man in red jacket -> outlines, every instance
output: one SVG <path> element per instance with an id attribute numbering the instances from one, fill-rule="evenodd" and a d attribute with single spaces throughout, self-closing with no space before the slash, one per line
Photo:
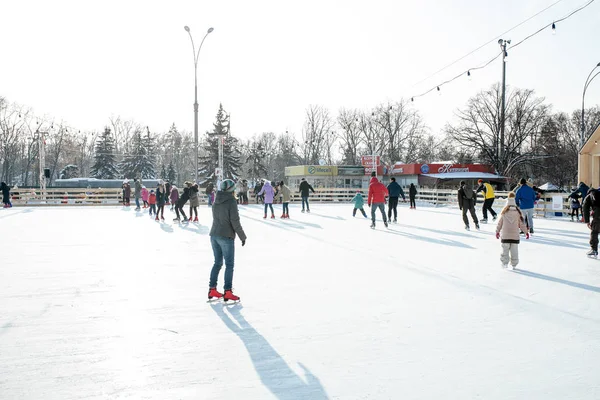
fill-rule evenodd
<path id="1" fill-rule="evenodd" d="M 375 214 L 378 208 L 381 212 L 385 227 L 388 227 L 387 217 L 385 211 L 385 197 L 388 196 L 388 191 L 385 185 L 382 184 L 376 177 L 372 177 L 370 181 L 368 196 L 368 204 L 371 208 L 371 215 L 372 221 L 371 228 L 375 228 Z"/>

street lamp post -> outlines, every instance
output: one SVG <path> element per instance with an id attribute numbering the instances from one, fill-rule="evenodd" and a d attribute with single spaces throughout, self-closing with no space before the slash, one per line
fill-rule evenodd
<path id="1" fill-rule="evenodd" d="M 212 27 L 208 29 L 202 40 L 197 52 L 196 51 L 193 39 L 191 33 L 190 29 L 187 25 L 183 28 L 188 32 L 192 45 L 193 49 L 195 80 L 195 84 L 194 93 L 195 97 L 194 108 L 194 129 L 195 151 L 195 176 L 194 181 L 197 182 L 198 180 L 198 160 L 199 156 L 198 149 L 199 151 L 198 138 L 198 111 L 197 88 L 197 69 L 199 54 L 205 39 L 214 29 Z"/>
<path id="2" fill-rule="evenodd" d="M 592 70 L 588 76 L 585 82 L 582 97 L 582 102 L 581 123 L 581 127 L 580 148 L 584 147 L 583 146 L 585 141 L 585 121 L 584 117 L 585 113 L 585 95 L 588 87 L 594 78 L 600 74 L 600 71 L 596 73 L 596 74 L 592 76 L 596 68 L 600 67 L 600 63 L 598 63 Z"/>
<path id="3" fill-rule="evenodd" d="M 504 167 L 503 162 L 505 125 L 506 92 L 506 58 L 508 54 L 506 50 L 507 44 L 511 44 L 510 40 L 499 39 L 498 42 L 502 50 L 502 94 L 500 130 L 500 138 L 499 142 L 498 155 L 499 165 L 503 169 Z"/>

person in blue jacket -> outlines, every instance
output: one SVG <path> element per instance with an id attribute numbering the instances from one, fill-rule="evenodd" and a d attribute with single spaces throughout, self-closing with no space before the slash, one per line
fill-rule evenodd
<path id="1" fill-rule="evenodd" d="M 402 196 L 404 202 L 405 200 L 405 195 L 400 185 L 396 181 L 396 180 L 393 176 L 390 183 L 387 187 L 389 194 L 388 218 L 391 222 L 392 209 L 394 216 L 393 222 L 397 222 L 397 208 L 399 196 Z"/>
<path id="2" fill-rule="evenodd" d="M 358 209 L 359 210 L 360 210 L 362 214 L 365 218 L 369 218 L 368 217 L 364 209 L 364 199 L 360 190 L 357 190 L 357 191 L 356 195 L 350 201 L 354 203 L 353 216 L 354 218 Z"/>
<path id="3" fill-rule="evenodd" d="M 537 198 L 536 193 L 533 188 L 528 185 L 526 180 L 524 178 L 520 180 L 520 185 L 516 192 L 516 196 L 515 200 L 516 204 L 521 210 L 525 218 L 527 226 L 529 227 L 529 233 L 532 234 L 534 233 L 533 224 L 533 215 L 535 202 Z"/>
<path id="4" fill-rule="evenodd" d="M 569 196 L 569 198 L 576 199 L 581 199 L 579 204 L 583 204 L 583 202 L 588 193 L 589 189 L 589 188 L 584 182 L 580 182 L 578 186 Z M 583 218 L 580 220 L 583 221 Z"/>

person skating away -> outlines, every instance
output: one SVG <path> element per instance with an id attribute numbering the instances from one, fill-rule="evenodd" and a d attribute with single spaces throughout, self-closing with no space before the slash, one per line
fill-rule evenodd
<path id="1" fill-rule="evenodd" d="M 154 214 L 156 214 L 156 219 L 158 219 L 158 217 L 156 209 L 156 200 L 157 202 L 155 191 L 153 190 L 151 190 L 149 194 L 148 200 L 149 206 L 149 215 L 151 216 Z"/>
<path id="2" fill-rule="evenodd" d="M 289 204 L 291 197 L 291 192 L 290 188 L 286 185 L 285 184 L 282 180 L 279 184 L 279 194 L 281 195 L 282 199 L 282 214 L 281 218 L 285 218 L 289 219 Z"/>
<path id="3" fill-rule="evenodd" d="M 523 177 L 520 181 L 520 185 L 515 192 L 516 196 L 515 198 L 516 204 L 520 209 L 525 218 L 526 223 L 530 234 L 534 234 L 533 216 L 535 203 L 537 199 L 536 194 L 532 187 L 528 185 L 526 180 Z"/>
<path id="4" fill-rule="evenodd" d="M 598 254 L 598 237 L 600 230 L 600 192 L 596 189 L 589 189 L 583 203 L 582 212 L 584 221 L 590 230 L 590 239 L 589 243 L 592 249 L 586 254 L 590 257 L 597 258 Z"/>
<path id="5" fill-rule="evenodd" d="M 486 182 L 479 178 L 478 183 L 480 185 L 476 191 L 476 193 L 483 192 L 484 201 L 482 209 L 483 217 L 482 222 L 487 223 L 488 219 L 488 210 L 492 216 L 494 222 L 497 218 L 497 214 L 492 208 L 493 203 L 495 199 L 495 193 L 493 188 L 490 183 Z"/>
<path id="6" fill-rule="evenodd" d="M 131 187 L 128 180 L 126 179 L 123 184 L 123 205 L 128 206 L 130 206 L 130 199 L 131 191 Z"/>
<path id="7" fill-rule="evenodd" d="M 248 193 L 249 189 L 248 182 L 245 178 L 244 180 L 242 180 L 240 189 L 239 193 L 242 206 L 243 205 L 247 205 L 248 203 Z"/>
<path id="8" fill-rule="evenodd" d="M 576 197 L 570 197 L 570 205 L 571 211 L 570 215 L 572 223 L 573 221 L 579 221 L 580 217 L 579 216 L 579 210 L 581 206 L 579 199 Z M 575 215 L 576 216 L 575 220 L 574 219 Z"/>
<path id="9" fill-rule="evenodd" d="M 390 183 L 387 187 L 389 195 L 388 214 L 388 220 L 392 222 L 392 211 L 394 215 L 393 223 L 397 223 L 397 207 L 399 199 L 399 196 L 402 196 L 403 201 L 405 201 L 405 195 L 402 188 L 396 181 L 395 177 L 392 177 Z"/>
<path id="10" fill-rule="evenodd" d="M 255 185 L 254 192 L 257 204 L 264 203 L 264 196 L 259 195 L 264 185 L 264 181 L 262 180 Z"/>
<path id="11" fill-rule="evenodd" d="M 140 201 L 142 188 L 142 184 L 138 178 L 134 178 L 134 194 L 136 206 L 136 211 L 138 211 L 141 209 L 140 206 Z"/>
<path id="12" fill-rule="evenodd" d="M 155 220 L 159 221 L 159 215 L 161 220 L 164 220 L 164 208 L 167 198 L 166 188 L 163 180 L 160 180 L 156 192 L 156 201 L 157 207 L 156 216 Z"/>
<path id="13" fill-rule="evenodd" d="M 235 245 L 236 233 L 244 247 L 247 238 L 241 225 L 238 208 L 234 193 L 235 189 L 235 184 L 231 179 L 226 179 L 221 183 L 220 190 L 217 194 L 212 210 L 213 216 L 213 221 L 211 229 L 209 233 L 214 256 L 214 263 L 210 274 L 208 300 L 223 298 L 225 302 L 231 301 L 235 302 L 240 300 L 240 297 L 233 294 L 232 289 L 234 267 Z M 217 286 L 219 273 L 223 264 L 223 260 L 225 261 L 224 294 L 218 293 Z"/>
<path id="14" fill-rule="evenodd" d="M 500 258 L 503 268 L 507 268 L 510 261 L 511 268 L 513 271 L 519 262 L 518 253 L 518 246 L 520 242 L 520 231 L 523 230 L 526 234 L 526 239 L 529 239 L 529 234 L 526 226 L 523 220 L 523 216 L 515 201 L 515 192 L 509 192 L 505 207 L 502 210 L 496 228 L 496 238 L 501 240 L 502 250 Z"/>
<path id="15" fill-rule="evenodd" d="M 312 191 L 312 193 L 316 193 L 313 187 L 304 179 L 306 178 L 302 178 L 299 187 L 299 191 L 301 194 L 302 204 L 302 208 L 301 212 L 305 213 L 305 205 L 306 207 L 306 212 L 310 213 L 309 199 L 309 191 Z"/>
<path id="16" fill-rule="evenodd" d="M 10 200 L 10 188 L 5 182 L 1 182 L 0 185 L 0 189 L 2 192 L 2 196 L 3 208 L 8 208 L 12 207 L 12 204 Z"/>
<path id="17" fill-rule="evenodd" d="M 192 183 L 187 180 L 184 184 L 184 188 L 182 194 L 177 201 L 175 206 L 176 218 L 172 221 L 177 222 L 181 221 L 180 216 L 182 216 L 184 222 L 188 222 L 187 216 L 185 214 L 183 208 L 189 199 L 190 198 L 190 194 Z"/>
<path id="18" fill-rule="evenodd" d="M 385 185 L 378 180 L 377 177 L 372 177 L 370 181 L 368 196 L 368 206 L 371 207 L 371 217 L 372 221 L 371 228 L 375 229 L 376 223 L 376 211 L 378 208 L 381 212 L 383 221 L 386 228 L 388 227 L 388 224 L 385 211 L 385 197 L 388 196 L 388 190 Z"/>
<path id="19" fill-rule="evenodd" d="M 263 218 L 267 219 L 267 209 L 270 208 L 271 214 L 271 218 L 273 219 L 275 218 L 273 206 L 272 204 L 274 199 L 274 190 L 269 181 L 266 181 L 258 195 L 264 197 L 264 216 Z"/>
<path id="20" fill-rule="evenodd" d="M 362 214 L 365 218 L 369 218 L 368 217 L 364 209 L 364 199 L 362 194 L 360 190 L 357 190 L 357 192 L 353 198 L 351 200 L 354 204 L 353 213 L 353 217 L 355 217 L 357 209 L 358 210 L 360 210 Z"/>
<path id="21" fill-rule="evenodd" d="M 143 208 L 147 208 L 149 207 L 148 200 L 149 196 L 149 192 L 147 188 L 144 186 L 142 186 L 141 192 L 141 196 L 143 203 Z"/>
<path id="22" fill-rule="evenodd" d="M 165 184 L 166 192 L 167 196 L 165 205 L 170 205 L 170 197 L 172 189 L 172 184 L 168 181 L 166 181 Z"/>
<path id="23" fill-rule="evenodd" d="M 174 184 L 171 188 L 171 191 L 169 196 L 171 205 L 171 211 L 173 211 L 180 196 L 178 189 Z"/>
<path id="24" fill-rule="evenodd" d="M 460 187 L 458 191 L 458 202 L 459 208 L 462 212 L 462 217 L 465 225 L 465 229 L 470 231 L 469 219 L 468 221 L 467 212 L 469 212 L 477 230 L 481 229 L 480 228 L 479 223 L 475 210 L 476 194 L 471 188 L 466 186 L 466 181 L 460 181 Z"/>
<path id="25" fill-rule="evenodd" d="M 416 209 L 416 196 L 418 192 L 414 183 L 411 183 L 409 189 L 409 195 L 410 205 L 410 209 Z"/>
<path id="26" fill-rule="evenodd" d="M 208 206 L 211 207 L 213 203 L 213 194 L 214 186 L 212 182 L 209 182 L 205 190 L 205 194 L 207 195 L 208 201 Z"/>
<path id="27" fill-rule="evenodd" d="M 189 196 L 190 203 L 189 212 L 190 214 L 189 221 L 192 222 L 192 217 L 194 222 L 198 222 L 198 218 L 199 196 L 199 188 L 198 184 L 193 184 L 190 189 Z M 195 213 L 195 218 L 194 216 Z"/>

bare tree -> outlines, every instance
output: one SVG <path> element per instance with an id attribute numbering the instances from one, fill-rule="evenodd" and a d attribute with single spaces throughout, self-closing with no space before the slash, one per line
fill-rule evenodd
<path id="1" fill-rule="evenodd" d="M 501 86 L 497 84 L 489 89 L 481 92 L 469 100 L 466 108 L 456 112 L 458 123 L 447 125 L 445 129 L 449 137 L 458 143 L 463 149 L 470 152 L 482 161 L 494 165 L 497 171 L 506 176 L 510 176 L 512 170 L 521 165 L 543 157 L 536 153 L 535 147 L 531 146 L 532 140 L 538 133 L 546 119 L 549 108 L 544 104 L 544 99 L 535 96 L 533 91 L 520 89 L 508 90 L 506 102 L 506 115 L 504 143 L 500 144 L 501 110 Z M 500 153 L 500 145 L 503 145 Z"/>
<path id="2" fill-rule="evenodd" d="M 360 113 L 356 110 L 350 110 L 342 108 L 339 112 L 337 122 L 341 129 L 339 136 L 339 139 L 341 143 L 342 164 L 347 165 L 360 165 L 360 155 L 361 149 L 364 143 L 364 137 L 360 130 L 359 117 Z"/>
<path id="3" fill-rule="evenodd" d="M 328 110 L 321 106 L 311 105 L 306 111 L 306 118 L 303 129 L 302 136 L 303 142 L 301 146 L 305 164 L 317 164 L 326 152 L 325 146 L 327 139 L 327 135 L 332 133 L 334 122 L 331 117 Z"/>

